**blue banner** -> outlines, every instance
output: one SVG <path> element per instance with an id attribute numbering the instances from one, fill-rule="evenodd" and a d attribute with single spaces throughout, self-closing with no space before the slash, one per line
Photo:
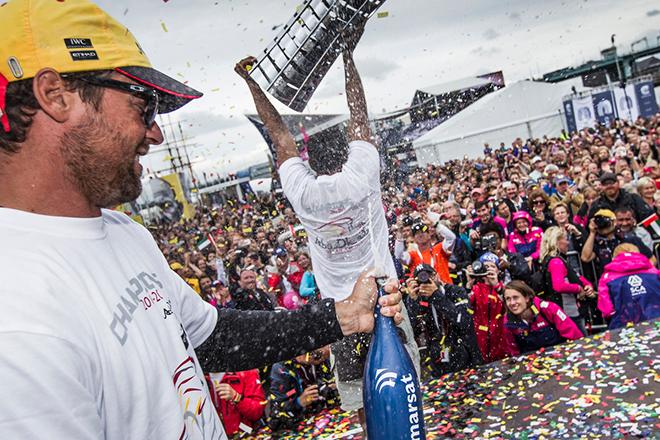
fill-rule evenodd
<path id="1" fill-rule="evenodd" d="M 575 115 L 572 98 L 563 102 L 564 112 L 566 123 L 568 133 L 572 133 L 577 131 L 577 126 L 575 118 Z"/>
<path id="2" fill-rule="evenodd" d="M 655 98 L 654 88 L 652 82 L 636 83 L 634 87 L 639 110 L 639 114 L 643 117 L 650 117 L 658 112 L 658 105 Z"/>
<path id="3" fill-rule="evenodd" d="M 616 114 L 614 98 L 611 90 L 607 90 L 592 95 L 593 105 L 598 123 L 608 125 L 616 118 Z"/>

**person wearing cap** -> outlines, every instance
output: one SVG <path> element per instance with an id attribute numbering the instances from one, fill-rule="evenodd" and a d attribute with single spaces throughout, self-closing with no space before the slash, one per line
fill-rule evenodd
<path id="1" fill-rule="evenodd" d="M 490 363 L 505 357 L 505 348 L 503 336 L 503 320 L 505 311 L 502 297 L 504 285 L 500 279 L 499 262 L 499 257 L 491 252 L 486 252 L 471 266 L 467 268 L 468 280 L 467 288 L 472 290 L 469 297 L 470 306 L 474 313 L 472 317 L 478 345 L 485 362 Z M 475 266 L 485 268 L 485 273 L 474 273 Z"/>
<path id="2" fill-rule="evenodd" d="M 468 293 L 463 287 L 445 283 L 438 277 L 434 269 L 429 264 L 421 264 L 414 268 L 413 276 L 406 281 L 406 289 L 407 295 L 405 301 L 418 337 L 422 335 L 426 340 L 427 352 L 424 357 L 424 367 L 428 369 L 434 378 L 447 373 L 474 367 L 483 363 L 483 359 L 477 343 L 473 322 L 469 308 Z"/>
<path id="3" fill-rule="evenodd" d="M 605 266 L 611 262 L 614 249 L 621 243 L 629 243 L 635 245 L 648 259 L 653 258 L 652 252 L 643 244 L 642 240 L 633 233 L 623 233 L 617 229 L 616 220 L 616 215 L 613 211 L 606 209 L 601 209 L 596 212 L 589 222 L 589 234 L 582 249 L 581 256 L 583 262 L 588 263 L 595 260 L 597 267 L 597 274 L 601 274 Z"/>
<path id="4" fill-rule="evenodd" d="M 532 165 L 533 169 L 529 174 L 529 178 L 535 181 L 537 181 L 544 176 L 544 169 L 546 165 L 542 158 L 538 156 L 534 156 L 529 163 Z"/>
<path id="5" fill-rule="evenodd" d="M 564 175 L 559 175 L 554 180 L 556 192 L 550 196 L 551 206 L 556 203 L 563 202 L 568 206 L 571 218 L 577 213 L 584 202 L 584 196 L 578 191 L 577 191 L 575 186 L 569 177 Z"/>
<path id="6" fill-rule="evenodd" d="M 279 245 L 274 251 L 271 261 L 273 263 L 269 268 L 267 279 L 268 288 L 269 292 L 277 298 L 277 304 L 284 307 L 284 296 L 292 294 L 300 299 L 298 294 L 304 271 L 287 250 L 283 247 Z"/>
<path id="7" fill-rule="evenodd" d="M 212 295 L 206 299 L 212 305 L 216 307 L 223 308 L 236 309 L 236 304 L 231 295 L 228 287 L 220 280 L 213 280 L 210 291 Z"/>
<path id="8" fill-rule="evenodd" d="M 620 207 L 626 206 L 635 212 L 638 218 L 644 219 L 653 214 L 653 210 L 646 205 L 641 197 L 637 194 L 628 192 L 620 188 L 620 184 L 615 174 L 610 172 L 605 172 L 600 176 L 599 180 L 602 186 L 602 194 L 591 206 L 588 217 L 592 218 L 597 211 L 604 209 L 614 212 Z"/>
<path id="9" fill-rule="evenodd" d="M 0 438 L 7 439 L 227 439 L 223 426 L 212 405 L 202 371 L 244 370 L 296 356 L 358 332 L 371 332 L 377 290 L 373 275 L 362 275 L 345 301 L 328 299 L 293 312 L 248 312 L 215 308 L 203 300 L 170 268 L 149 231 L 123 213 L 106 209 L 137 198 L 141 190 L 139 157 L 164 140 L 155 116 L 178 108 L 202 94 L 153 69 L 145 53 L 129 31 L 88 0 L 12 0 L 0 5 L 0 27 L 3 39 L 0 49 L 0 238 L 0 303 L 0 363 L 3 367 L 3 397 L 0 403 Z M 400 296 L 393 282 L 385 286 L 389 294 L 379 299 L 382 313 L 400 322 Z"/>
<path id="10" fill-rule="evenodd" d="M 543 189 L 549 197 L 555 194 L 557 190 L 554 184 L 556 176 L 559 172 L 559 168 L 553 164 L 548 164 L 544 169 L 543 178 L 547 179 L 548 183 L 543 186 Z"/>
<path id="11" fill-rule="evenodd" d="M 410 275 L 412 275 L 414 268 L 421 264 L 427 264 L 432 267 L 444 283 L 453 284 L 449 269 L 449 258 L 452 252 L 456 238 L 455 234 L 441 222 L 436 223 L 436 232 L 443 241 L 433 244 L 432 242 L 431 229 L 427 223 L 421 222 L 415 222 L 412 227 L 412 236 L 416 247 L 405 252 L 403 241 L 397 240 L 395 244 L 395 250 L 394 254 L 402 263 L 410 268 Z"/>
<path id="12" fill-rule="evenodd" d="M 258 370 L 252 370 L 233 372 L 222 372 L 207 374 L 205 378 L 210 391 L 211 401 L 223 423 L 227 434 L 232 436 L 243 431 L 248 433 L 259 426 L 259 421 L 264 414 L 265 407 L 267 402 L 265 393 L 260 380 Z"/>

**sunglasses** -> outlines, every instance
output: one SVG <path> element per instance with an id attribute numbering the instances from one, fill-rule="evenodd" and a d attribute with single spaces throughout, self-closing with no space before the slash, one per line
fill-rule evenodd
<path id="1" fill-rule="evenodd" d="M 531 203 L 534 205 L 541 205 L 547 203 L 543 200 L 536 200 Z"/>
<path id="2" fill-rule="evenodd" d="M 145 101 L 146 104 L 143 113 L 143 121 L 147 129 L 151 128 L 159 112 L 159 100 L 157 92 L 152 88 L 130 83 L 109 79 L 95 78 L 80 78 L 80 80 L 92 85 L 116 90 L 131 94 L 136 97 Z"/>

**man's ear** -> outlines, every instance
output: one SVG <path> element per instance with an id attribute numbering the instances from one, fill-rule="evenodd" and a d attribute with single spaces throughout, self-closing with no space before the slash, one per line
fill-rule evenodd
<path id="1" fill-rule="evenodd" d="M 79 100 L 77 93 L 67 90 L 66 83 L 60 74 L 52 68 L 46 68 L 39 71 L 33 79 L 33 92 L 38 103 L 44 113 L 57 122 L 62 123 L 66 122 L 70 117 L 74 107 L 76 100 Z"/>

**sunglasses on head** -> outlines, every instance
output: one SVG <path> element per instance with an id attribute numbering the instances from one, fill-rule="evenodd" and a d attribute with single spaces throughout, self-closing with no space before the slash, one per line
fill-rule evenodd
<path id="1" fill-rule="evenodd" d="M 89 77 L 81 77 L 80 80 L 92 85 L 116 90 L 131 94 L 136 97 L 145 101 L 145 105 L 143 113 L 143 121 L 146 128 L 151 128 L 159 112 L 159 100 L 158 95 L 155 89 L 140 85 L 109 79 Z"/>

